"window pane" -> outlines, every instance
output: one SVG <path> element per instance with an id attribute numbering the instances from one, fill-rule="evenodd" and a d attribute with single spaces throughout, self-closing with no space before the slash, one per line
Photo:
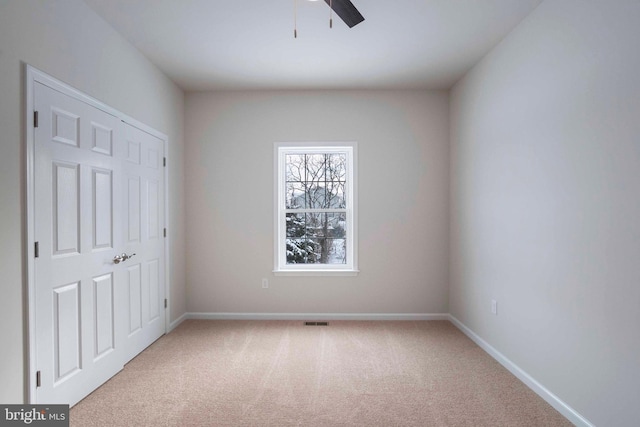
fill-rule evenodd
<path id="1" fill-rule="evenodd" d="M 305 243 L 306 239 L 302 238 L 303 239 L 286 239 L 286 256 L 287 264 L 302 264 L 306 263 L 307 254 L 305 249 L 306 245 Z"/>
<path id="2" fill-rule="evenodd" d="M 326 190 L 324 185 L 317 185 L 316 183 L 306 182 L 305 208 L 316 209 L 320 209 L 327 208 L 327 203 Z"/>
<path id="3" fill-rule="evenodd" d="M 347 221 L 346 220 L 346 213 L 336 213 L 332 214 L 327 214 L 327 219 L 328 225 L 327 230 L 326 237 L 337 238 L 345 238 L 346 236 Z"/>
<path id="4" fill-rule="evenodd" d="M 306 184 L 298 182 L 286 182 L 285 207 L 288 209 L 299 209 L 307 207 L 306 200 Z"/>
<path id="5" fill-rule="evenodd" d="M 319 237 L 323 236 L 321 231 L 324 218 L 327 215 L 323 213 L 306 213 L 306 229 L 307 237 Z"/>
<path id="6" fill-rule="evenodd" d="M 346 264 L 346 239 L 318 238 L 308 239 L 309 248 L 313 250 L 313 254 L 307 258 L 307 264 L 313 263 L 322 264 Z"/>
<path id="7" fill-rule="evenodd" d="M 346 181 L 346 176 L 347 170 L 346 166 L 347 160 L 346 154 L 342 153 L 335 154 L 327 154 L 326 171 L 327 181 L 338 182 L 342 182 Z"/>
<path id="8" fill-rule="evenodd" d="M 306 217 L 307 237 L 311 238 L 318 237 L 345 238 L 346 234 L 346 213 L 309 213 Z"/>
<path id="9" fill-rule="evenodd" d="M 346 239 L 326 239 L 329 249 L 327 264 L 346 264 Z"/>
<path id="10" fill-rule="evenodd" d="M 318 184 L 325 180 L 325 172 L 327 155 L 323 154 L 310 154 L 305 157 L 306 165 L 306 181 Z"/>
<path id="11" fill-rule="evenodd" d="M 306 234 L 305 214 L 301 214 L 288 213 L 286 216 L 286 237 L 305 238 Z"/>
<path id="12" fill-rule="evenodd" d="M 305 155 L 301 154 L 288 154 L 285 156 L 286 170 L 286 182 L 300 182 L 305 180 Z"/>
<path id="13" fill-rule="evenodd" d="M 327 154 L 326 178 L 327 199 L 326 208 L 346 208 L 345 186 L 346 178 L 346 163 L 347 159 L 345 154 Z"/>
<path id="14" fill-rule="evenodd" d="M 314 264 L 319 262 L 319 258 L 320 248 L 317 242 L 303 238 L 297 239 L 288 239 L 286 241 L 286 264 Z"/>
<path id="15" fill-rule="evenodd" d="M 346 199 L 345 188 L 346 184 L 343 182 L 327 182 L 326 193 L 327 199 L 326 208 L 342 209 L 346 208 Z"/>

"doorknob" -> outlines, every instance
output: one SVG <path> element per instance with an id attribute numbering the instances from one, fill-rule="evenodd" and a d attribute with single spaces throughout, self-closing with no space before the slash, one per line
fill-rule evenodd
<path id="1" fill-rule="evenodd" d="M 121 262 L 123 262 L 131 258 L 137 254 L 134 253 L 130 255 L 123 253 L 122 254 L 114 256 L 113 260 L 114 264 L 118 264 Z"/>

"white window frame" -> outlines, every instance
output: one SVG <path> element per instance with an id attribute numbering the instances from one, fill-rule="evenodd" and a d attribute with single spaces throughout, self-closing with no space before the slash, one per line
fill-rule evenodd
<path id="1" fill-rule="evenodd" d="M 354 276 L 359 272 L 357 266 L 357 198 L 357 142 L 279 142 L 275 144 L 274 157 L 274 192 L 275 206 L 274 269 L 274 275 L 325 276 L 333 275 L 342 276 Z M 346 201 L 346 209 L 342 210 L 346 213 L 347 223 L 346 237 L 347 243 L 346 264 L 286 264 L 286 214 L 292 210 L 286 210 L 285 194 L 286 182 L 286 154 L 316 154 L 320 153 L 343 153 L 347 154 Z M 297 209 L 296 213 L 312 212 L 315 210 Z"/>

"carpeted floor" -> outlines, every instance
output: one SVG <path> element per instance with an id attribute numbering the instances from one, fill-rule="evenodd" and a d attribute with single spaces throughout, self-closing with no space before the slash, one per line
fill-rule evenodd
<path id="1" fill-rule="evenodd" d="M 189 320 L 159 340 L 125 366 L 124 370 L 71 409 L 71 426 L 439 426 L 572 426 L 568 421 L 447 321 L 360 322 L 354 321 L 333 321 L 327 326 L 304 326 L 302 321 L 211 321 Z"/>

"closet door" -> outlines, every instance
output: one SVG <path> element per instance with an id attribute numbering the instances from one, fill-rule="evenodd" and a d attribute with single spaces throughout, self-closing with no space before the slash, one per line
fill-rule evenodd
<path id="1" fill-rule="evenodd" d="M 159 139 L 124 123 L 118 118 L 95 107 L 40 83 L 34 82 L 34 105 L 38 115 L 38 124 L 34 131 L 34 235 L 39 247 L 35 263 L 35 296 L 36 364 L 41 384 L 36 389 L 36 402 L 75 404 L 123 368 L 124 364 L 165 333 L 164 291 L 165 287 L 164 228 L 164 179 L 163 172 L 164 142 Z"/>
<path id="2" fill-rule="evenodd" d="M 40 373 L 40 385 L 37 389 L 37 401 L 44 403 L 76 403 L 121 369 L 124 362 L 123 320 L 124 288 L 122 267 L 112 261 L 124 243 L 117 230 L 122 228 L 122 200 L 118 191 L 122 184 L 122 133 L 120 119 L 39 83 L 34 83 L 35 108 L 38 113 L 38 126 L 35 130 L 35 231 L 39 255 L 35 262 L 37 354 L 37 366 Z"/>
<path id="3" fill-rule="evenodd" d="M 128 124 L 123 124 L 126 143 L 127 153 L 124 169 L 125 189 L 126 196 L 123 201 L 125 217 L 123 230 L 124 247 L 127 254 L 137 254 L 127 262 L 125 276 L 127 320 L 125 332 L 127 360 L 131 359 L 161 336 L 165 330 L 165 316 L 164 301 L 165 297 L 164 240 L 164 185 L 163 172 L 164 142 L 153 136 Z"/>

